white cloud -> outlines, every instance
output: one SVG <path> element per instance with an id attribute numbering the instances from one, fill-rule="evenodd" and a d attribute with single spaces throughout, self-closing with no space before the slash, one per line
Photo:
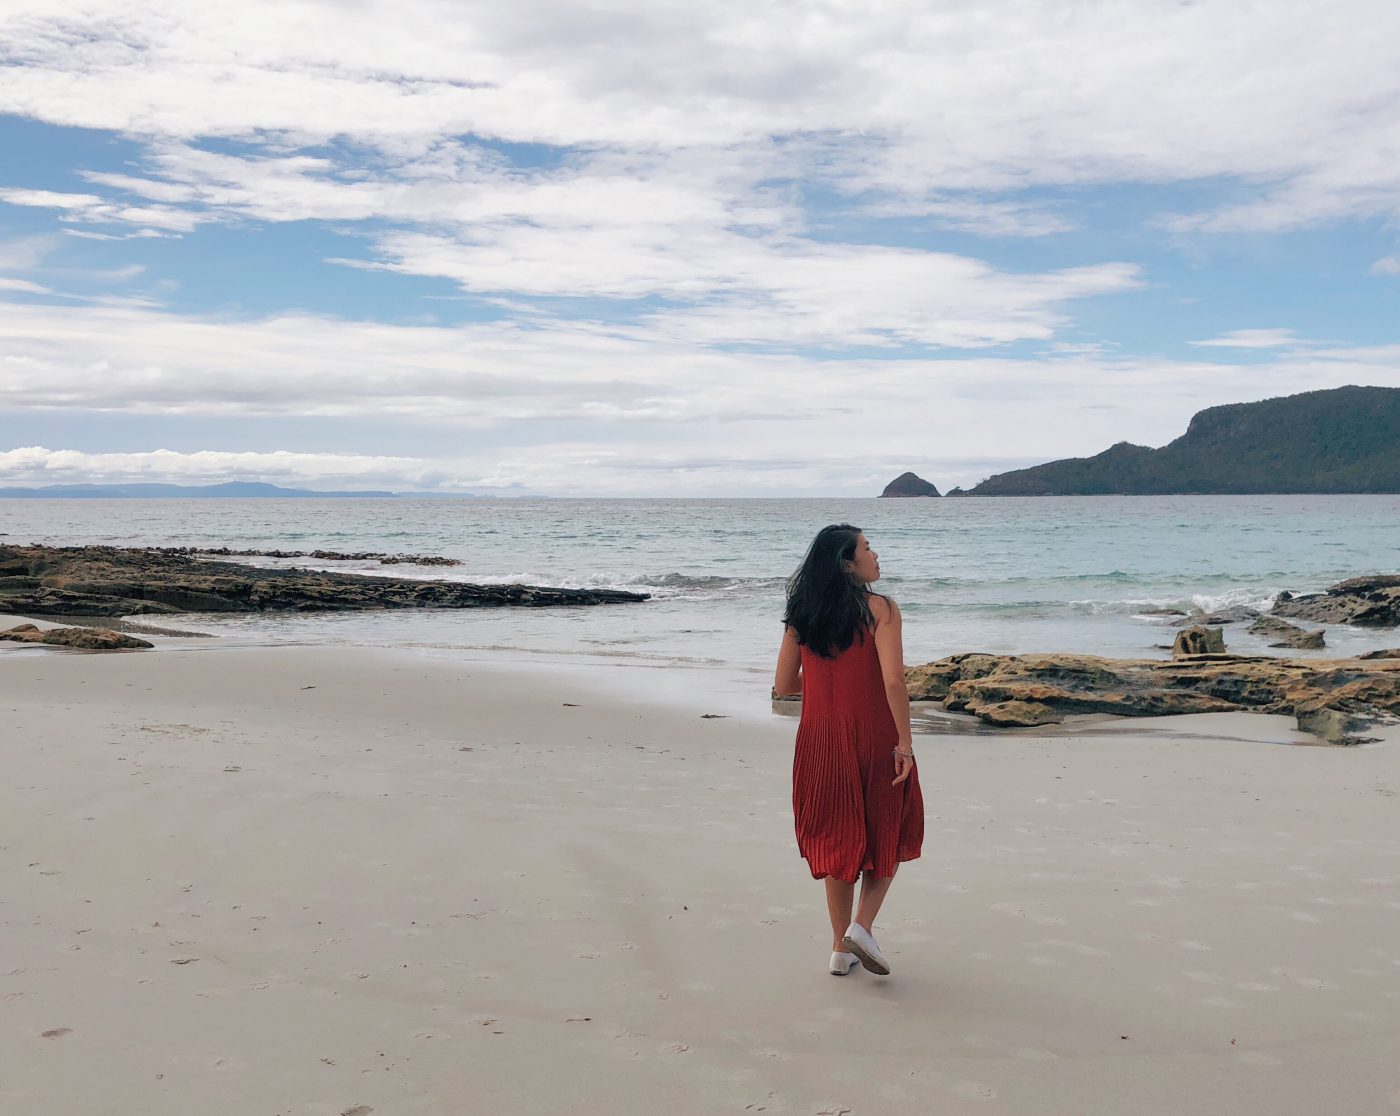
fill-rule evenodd
<path id="1" fill-rule="evenodd" d="M 125 483 L 143 481 L 179 483 L 214 483 L 233 478 L 295 483 L 309 478 L 346 487 L 342 482 L 411 477 L 418 471 L 429 471 L 421 460 L 412 458 L 277 451 L 264 453 L 211 451 L 184 453 L 161 449 L 147 452 L 101 453 L 49 449 L 35 446 L 0 452 L 0 483 L 12 487 L 70 483 Z"/>
<path id="2" fill-rule="evenodd" d="M 293 148 L 334 136 L 375 147 L 393 163 L 408 161 L 446 137 L 471 135 L 514 142 L 651 153 L 762 151 L 781 136 L 783 154 L 809 178 L 825 169 L 836 188 L 957 222 L 996 219 L 985 198 L 961 201 L 949 191 L 1016 191 L 1034 185 L 1234 178 L 1254 195 L 1217 213 L 1182 216 L 1184 224 L 1215 228 L 1279 227 L 1400 211 L 1400 175 L 1390 154 L 1400 136 L 1400 76 L 1391 45 L 1400 39 L 1400 8 L 1386 0 L 1279 0 L 1268 13 L 1228 0 L 1166 5 L 1042 4 L 997 0 L 959 9 L 910 4 L 754 4 L 725 0 L 703 5 L 624 4 L 604 9 L 551 0 L 526 6 L 435 0 L 368 0 L 362 4 L 245 2 L 235 9 L 140 0 L 17 0 L 7 6 L 0 110 L 58 123 L 153 137 L 263 137 Z M 1033 234 L 1047 225 L 1011 199 L 999 218 L 1019 234 Z M 151 201 L 177 204 L 178 190 L 148 191 Z"/>
<path id="3" fill-rule="evenodd" d="M 1297 345 L 1302 343 L 1291 329 L 1272 328 L 1268 329 L 1238 329 L 1210 339 L 1189 341 L 1190 345 L 1201 347 L 1217 347 L 1247 349 L 1266 349 Z"/>
<path id="4" fill-rule="evenodd" d="M 1378 276 L 1400 276 L 1400 256 L 1393 255 L 1380 258 L 1373 263 L 1369 269 L 1370 274 Z"/>
<path id="5" fill-rule="evenodd" d="M 814 359 L 791 355 L 723 352 L 648 332 L 542 319 L 532 328 L 492 322 L 452 328 L 379 324 L 290 314 L 253 322 L 182 318 L 151 307 L 94 305 L 78 309 L 14 302 L 0 314 L 0 403 L 16 412 L 140 414 L 143 424 L 166 420 L 187 439 L 202 416 L 337 418 L 417 430 L 438 446 L 449 429 L 462 449 L 388 461 L 365 453 L 362 434 L 346 434 L 333 463 L 317 454 L 295 454 L 282 474 L 266 472 L 276 461 L 207 459 L 206 479 L 241 476 L 325 486 L 391 488 L 524 486 L 553 494 L 818 494 L 870 492 L 910 467 L 946 489 L 1028 461 L 1094 453 L 1121 439 L 1157 446 L 1183 433 L 1190 416 L 1203 407 L 1357 383 L 1400 387 L 1400 346 L 1291 350 L 1246 366 L 1073 352 L 1037 360 L 993 356 L 935 360 Z M 143 477 L 179 480 L 197 465 L 154 457 Z M 111 478 L 75 467 L 71 479 Z M 373 463 L 357 474 L 344 462 L 363 458 Z"/>
<path id="6" fill-rule="evenodd" d="M 998 271 L 974 259 L 943 253 L 860 245 L 825 244 L 692 230 L 689 237 L 667 235 L 670 230 L 549 230 L 522 223 L 480 231 L 474 244 L 415 233 L 381 237 L 376 246 L 394 270 L 453 279 L 467 290 L 516 294 L 629 298 L 660 295 L 687 305 L 651 314 L 649 324 L 667 337 L 710 343 L 873 345 L 914 343 L 938 346 L 975 347 L 1050 337 L 1064 319 L 1060 308 L 1072 299 L 1131 290 L 1140 283 L 1136 267 L 1115 263 L 1026 276 Z"/>
<path id="7" fill-rule="evenodd" d="M 0 188 L 0 201 L 19 206 L 57 209 L 65 213 L 65 219 L 105 223 L 109 222 L 131 224 L 173 231 L 190 231 L 203 220 L 199 214 L 166 206 L 137 206 L 109 203 L 97 195 L 66 193 L 43 190 Z"/>
<path id="8" fill-rule="evenodd" d="M 373 240 L 373 259 L 331 261 L 449 279 L 467 291 L 522 299 L 559 296 L 628 300 L 659 296 L 679 305 L 655 316 L 652 325 L 668 336 L 716 343 L 983 346 L 1050 337 L 1065 320 L 1065 305 L 1074 299 L 1129 290 L 1140 284 L 1136 267 L 1113 262 L 1040 274 L 1011 274 L 963 256 L 882 246 L 815 242 L 801 235 L 803 218 L 784 196 L 757 181 L 769 164 L 739 167 L 726 160 L 694 166 L 599 155 L 550 171 L 524 174 L 453 141 L 437 145 L 397 168 L 397 179 L 371 173 L 355 181 L 324 157 L 240 157 L 164 143 L 151 159 L 165 179 L 150 182 L 127 175 L 90 174 L 88 178 L 165 203 L 190 202 L 186 225 L 213 219 L 298 220 L 314 216 L 341 221 L 390 220 L 422 227 L 381 233 Z M 58 204 L 106 221 L 125 211 L 137 225 L 152 220 L 150 206 L 119 207 L 89 196 L 10 191 L 28 204 Z"/>
<path id="9" fill-rule="evenodd" d="M 47 288 L 30 281 L 0 276 L 0 291 L 8 291 L 20 293 L 45 294 L 53 293 Z"/>

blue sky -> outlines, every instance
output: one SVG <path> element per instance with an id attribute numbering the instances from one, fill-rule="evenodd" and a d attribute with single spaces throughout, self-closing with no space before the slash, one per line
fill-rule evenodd
<path id="1" fill-rule="evenodd" d="M 155 3 L 19 3 L 0 20 L 0 484 L 253 479 L 318 487 L 593 495 L 868 495 L 909 467 L 946 488 L 1027 463 L 1097 452 L 1117 440 L 1164 444 L 1202 407 L 1354 383 L 1400 386 L 1400 82 L 1390 45 L 1400 40 L 1400 9 L 1386 0 L 1168 5 L 997 0 L 977 5 L 561 3 L 242 3 L 234 13 Z"/>

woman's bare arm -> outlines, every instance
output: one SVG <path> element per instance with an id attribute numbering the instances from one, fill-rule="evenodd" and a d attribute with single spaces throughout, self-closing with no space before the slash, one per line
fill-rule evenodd
<path id="1" fill-rule="evenodd" d="M 773 692 L 774 697 L 800 694 L 802 689 L 801 676 L 801 652 L 795 631 L 790 627 L 785 627 L 784 634 L 778 655 Z"/>
<path id="2" fill-rule="evenodd" d="M 895 784 L 903 782 L 913 770 L 913 748 L 909 698 L 904 667 L 902 643 L 902 618 L 897 604 L 891 599 L 875 595 L 870 600 L 872 614 L 876 620 L 875 639 L 887 700 L 898 732 Z M 910 758 L 902 758 L 898 753 L 906 753 Z"/>

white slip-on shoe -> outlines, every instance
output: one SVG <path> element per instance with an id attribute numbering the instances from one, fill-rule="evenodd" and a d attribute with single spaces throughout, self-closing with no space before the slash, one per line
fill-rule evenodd
<path id="1" fill-rule="evenodd" d="M 843 940 L 843 945 L 847 951 L 856 955 L 866 970 L 880 975 L 888 975 L 891 971 L 872 934 L 854 921 L 849 927 Z"/>
<path id="2" fill-rule="evenodd" d="M 831 955 L 829 971 L 832 975 L 844 976 L 861 963 L 860 959 L 853 953 L 834 951 Z"/>

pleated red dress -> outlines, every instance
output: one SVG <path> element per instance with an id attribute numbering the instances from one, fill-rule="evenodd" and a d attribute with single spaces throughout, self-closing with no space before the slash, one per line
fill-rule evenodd
<path id="1" fill-rule="evenodd" d="M 879 876 L 893 876 L 897 864 L 920 856 L 924 825 L 924 810 L 917 769 L 900 786 L 891 785 L 896 773 L 893 752 L 899 735 L 887 700 L 873 632 L 861 631 L 848 649 L 828 659 L 801 648 L 803 706 L 796 739 L 793 773 L 793 802 L 797 842 L 814 878 L 832 877 L 853 883 L 864 870 Z"/>

